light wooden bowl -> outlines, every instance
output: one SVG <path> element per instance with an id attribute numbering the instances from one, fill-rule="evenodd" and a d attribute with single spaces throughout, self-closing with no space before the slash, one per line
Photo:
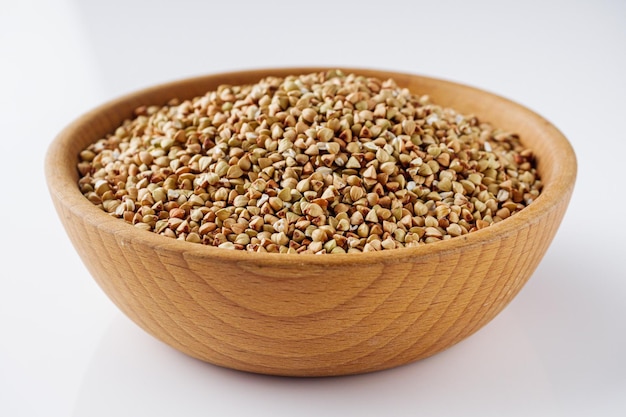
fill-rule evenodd
<path id="1" fill-rule="evenodd" d="M 112 130 L 142 104 L 164 104 L 173 97 L 190 98 L 224 84 L 252 83 L 267 75 L 284 75 L 316 71 L 322 68 L 283 68 L 225 73 L 183 80 L 139 91 L 103 105 L 83 115 L 62 131 L 49 147 L 45 167 L 49 191 L 60 218 L 73 245 L 98 284 L 123 313 L 153 336 L 187 355 L 221 366 L 258 373 L 295 376 L 323 376 L 362 373 L 390 368 L 428 357 L 461 341 L 488 323 L 513 299 L 532 274 L 548 248 L 566 211 L 575 182 L 577 166 L 574 151 L 564 136 L 552 124 L 525 107 L 487 92 L 450 82 L 408 74 L 351 68 L 343 71 L 394 79 L 417 94 L 429 94 L 434 102 L 476 115 L 482 120 L 520 134 L 523 142 L 534 150 L 545 189 L 532 205 L 500 223 L 465 236 L 418 247 L 371 253 L 316 256 L 312 255 L 263 254 L 227 250 L 170 239 L 135 227 L 111 217 L 90 203 L 78 190 L 77 156 L 80 150 Z"/>

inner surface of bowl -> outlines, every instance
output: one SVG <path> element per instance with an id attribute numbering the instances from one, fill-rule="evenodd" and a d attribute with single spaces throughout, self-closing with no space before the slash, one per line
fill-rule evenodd
<path id="1" fill-rule="evenodd" d="M 468 86 L 420 76 L 367 69 L 343 69 L 344 73 L 352 73 L 391 79 L 417 94 L 428 94 L 434 103 L 474 115 L 490 124 L 519 134 L 523 143 L 534 151 L 544 187 L 538 199 L 517 214 L 487 228 L 457 238 L 418 247 L 376 252 L 324 256 L 250 253 L 222 249 L 171 239 L 138 229 L 101 211 L 87 200 L 78 189 L 77 155 L 82 149 L 114 130 L 142 104 L 163 105 L 172 98 L 189 99 L 225 84 L 251 84 L 268 75 L 282 76 L 326 70 L 322 68 L 281 68 L 225 73 L 178 81 L 132 93 L 90 111 L 64 129 L 49 147 L 46 163 L 46 175 L 52 199 L 70 239 L 97 283 L 118 307 L 147 332 L 184 353 L 218 365 L 260 373 L 300 376 L 340 375 L 381 370 L 427 357 L 455 344 L 485 325 L 508 304 L 529 278 L 549 246 L 569 203 L 576 176 L 576 160 L 573 150 L 561 133 L 541 116 L 507 99 Z"/>

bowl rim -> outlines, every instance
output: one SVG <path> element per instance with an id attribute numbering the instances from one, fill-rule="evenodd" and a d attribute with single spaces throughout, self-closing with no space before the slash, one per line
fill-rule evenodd
<path id="1" fill-rule="evenodd" d="M 66 209 L 90 224 L 101 232 L 114 235 L 121 244 L 129 246 L 136 244 L 152 247 L 156 251 L 181 253 L 185 257 L 211 257 L 214 262 L 249 263 L 276 267 L 285 266 L 331 266 L 370 263 L 389 263 L 411 258 L 428 257 L 452 251 L 461 251 L 468 245 L 488 243 L 504 235 L 513 234 L 522 226 L 536 223 L 557 208 L 563 198 L 569 198 L 575 183 L 577 172 L 577 161 L 573 148 L 563 133 L 542 116 L 514 101 L 486 90 L 457 82 L 413 73 L 365 68 L 334 66 L 312 66 L 308 67 L 270 67 L 211 73 L 157 84 L 130 92 L 96 106 L 72 121 L 61 130 L 49 145 L 45 155 L 44 172 L 49 192 L 53 198 Z M 415 78 L 482 95 L 486 95 L 514 109 L 533 122 L 541 124 L 552 141 L 551 147 L 560 153 L 557 160 L 561 167 L 550 183 L 544 183 L 542 192 L 532 203 L 514 215 L 490 226 L 458 237 L 408 248 L 369 252 L 326 255 L 246 252 L 242 250 L 231 250 L 164 237 L 151 231 L 139 230 L 131 224 L 107 214 L 84 197 L 73 178 L 69 175 L 70 167 L 59 167 L 56 162 L 66 157 L 76 134 L 84 127 L 104 113 L 112 112 L 121 104 L 151 95 L 158 91 L 201 82 L 220 77 L 227 77 L 235 79 L 247 78 L 255 74 L 291 73 L 296 74 L 339 68 L 345 72 L 378 74 L 393 77 L 397 80 Z"/>

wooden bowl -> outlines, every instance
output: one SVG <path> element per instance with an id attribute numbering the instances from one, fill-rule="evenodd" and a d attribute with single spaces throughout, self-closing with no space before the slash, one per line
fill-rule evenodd
<path id="1" fill-rule="evenodd" d="M 489 322 L 513 299 L 532 274 L 548 248 L 566 211 L 575 182 L 577 166 L 574 151 L 564 136 L 553 125 L 527 108 L 498 96 L 468 86 L 415 75 L 362 69 L 344 69 L 344 71 L 393 79 L 416 94 L 429 94 L 434 102 L 480 118 L 502 128 L 519 133 L 525 145 L 534 150 L 545 189 L 529 207 L 497 224 L 461 237 L 417 247 L 370 253 L 324 255 L 258 254 L 223 249 L 175 240 L 140 230 L 119 219 L 112 218 L 88 201 L 78 190 L 77 154 L 85 147 L 110 132 L 142 104 L 165 104 L 170 98 L 191 98 L 223 84 L 252 83 L 267 75 L 281 76 L 316 71 L 322 68 L 285 68 L 222 73 L 174 82 L 139 91 L 100 106 L 74 121 L 57 136 L 48 149 L 45 171 L 52 200 L 71 241 L 93 277 L 118 308 L 150 334 L 185 354 L 217 365 L 257 373 L 294 376 L 324 376 L 362 373 L 390 368 L 428 357 L 461 341 Z"/>

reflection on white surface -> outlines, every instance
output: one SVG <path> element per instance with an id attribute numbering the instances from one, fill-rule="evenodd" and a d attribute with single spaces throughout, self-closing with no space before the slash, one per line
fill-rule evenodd
<path id="1" fill-rule="evenodd" d="M 552 388 L 533 347 L 511 317 L 501 320 L 451 349 L 428 359 L 402 367 L 370 374 L 331 378 L 288 378 L 257 375 L 216 367 L 183 355 L 149 336 L 121 315 L 112 322 L 88 367 L 79 393 L 74 416 L 159 416 L 242 415 L 268 416 L 285 415 L 313 416 L 346 415 L 347 410 L 353 410 L 360 416 L 413 416 L 418 409 L 426 415 L 470 415 L 481 412 L 485 415 L 527 416 L 550 412 L 552 407 Z M 490 394 L 497 389 L 497 398 Z"/>

